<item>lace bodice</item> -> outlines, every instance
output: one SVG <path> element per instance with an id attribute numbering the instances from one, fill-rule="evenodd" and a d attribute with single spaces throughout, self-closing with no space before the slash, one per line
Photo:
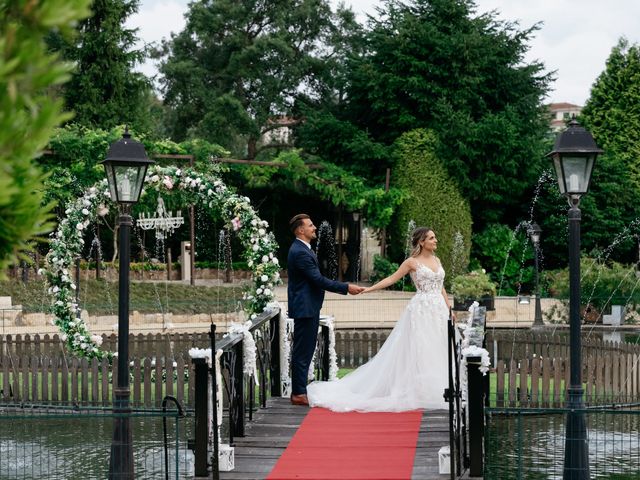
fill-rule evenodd
<path id="1" fill-rule="evenodd" d="M 445 271 L 440 265 L 438 270 L 434 271 L 422 263 L 419 263 L 417 268 L 410 274 L 418 293 L 435 294 L 440 294 L 442 289 L 445 276 Z"/>

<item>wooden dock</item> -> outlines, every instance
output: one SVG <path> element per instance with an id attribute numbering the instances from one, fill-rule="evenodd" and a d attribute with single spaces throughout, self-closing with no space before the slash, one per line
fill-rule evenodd
<path id="1" fill-rule="evenodd" d="M 267 408 L 259 411 L 254 416 L 254 420 L 247 424 L 245 437 L 235 439 L 235 467 L 233 471 L 220 473 L 220 480 L 234 479 L 253 480 L 264 479 L 269 474 L 308 412 L 308 408 L 291 405 L 288 398 L 272 398 L 268 400 Z M 413 470 L 412 479 L 419 480 L 445 480 L 450 476 L 438 474 L 438 450 L 449 443 L 448 414 L 445 410 L 425 411 L 422 419 Z"/>

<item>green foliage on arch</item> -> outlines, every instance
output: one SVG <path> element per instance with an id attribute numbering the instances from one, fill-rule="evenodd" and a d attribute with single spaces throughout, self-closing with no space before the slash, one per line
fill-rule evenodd
<path id="1" fill-rule="evenodd" d="M 192 204 L 197 203 L 207 210 L 219 212 L 228 224 L 229 229 L 235 231 L 244 246 L 243 258 L 252 272 L 253 287 L 245 294 L 245 311 L 251 318 L 268 308 L 275 298 L 274 287 L 280 282 L 279 263 L 275 255 L 277 247 L 273 234 L 267 232 L 268 223 L 259 218 L 248 199 L 233 192 L 216 176 L 188 168 L 166 167 L 155 165 L 149 169 L 145 185 L 146 195 L 153 191 L 168 196 L 179 196 L 182 200 Z M 101 215 L 105 215 L 110 208 L 116 208 L 109 196 L 106 179 L 89 188 L 65 210 L 65 217 L 60 222 L 51 242 L 51 247 L 46 259 L 46 266 L 41 273 L 45 274 L 48 285 L 48 291 L 52 296 L 52 310 L 55 316 L 54 322 L 62 332 L 62 337 L 72 353 L 92 358 L 108 357 L 111 353 L 100 350 L 101 337 L 91 334 L 84 321 L 78 314 L 79 308 L 74 299 L 75 286 L 71 273 L 75 260 L 80 256 L 84 242 L 83 231 Z"/>

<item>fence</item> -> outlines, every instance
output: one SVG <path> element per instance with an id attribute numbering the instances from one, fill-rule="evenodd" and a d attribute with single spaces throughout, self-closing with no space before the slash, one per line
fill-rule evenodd
<path id="1" fill-rule="evenodd" d="M 486 408 L 484 478 L 504 480 L 554 480 L 563 478 L 567 417 L 568 409 L 514 408 Z M 640 479 L 640 409 L 621 409 L 603 408 L 578 410 L 584 415 L 587 426 L 587 438 L 590 472 L 590 478 L 623 480 Z"/>
<path id="2" fill-rule="evenodd" d="M 538 358 L 569 358 L 569 342 L 568 331 L 559 329 L 553 333 L 545 333 L 513 329 L 509 331 L 489 330 L 487 334 L 487 347 L 494 365 L 500 358 L 508 364 L 512 358 L 516 360 Z M 630 353 L 640 356 L 640 343 L 630 343 L 604 340 L 596 337 L 596 333 L 582 333 L 582 347 L 583 363 L 585 363 L 589 356 L 602 359 L 619 352 Z"/>
<path id="3" fill-rule="evenodd" d="M 109 468 L 114 420 L 123 415 L 94 408 L 56 408 L 30 405 L 27 409 L 6 405 L 0 408 L 0 478 L 18 478 L 27 480 L 85 478 L 109 478 Z M 136 411 L 128 415 L 131 426 L 133 445 L 133 459 L 135 478 L 148 480 L 193 478 L 193 454 L 188 448 L 188 438 L 193 436 L 193 417 L 181 418 L 178 411 L 170 409 L 165 412 L 158 410 Z"/>

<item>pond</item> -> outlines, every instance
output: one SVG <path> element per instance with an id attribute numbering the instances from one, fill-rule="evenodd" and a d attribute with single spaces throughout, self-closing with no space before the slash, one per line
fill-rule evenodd
<path id="1" fill-rule="evenodd" d="M 108 478 L 113 419 L 113 415 L 93 413 L 68 413 L 62 414 L 33 412 L 27 415 L 23 413 L 0 412 L 0 479 L 13 479 L 18 478 L 27 480 L 50 479 L 79 480 Z M 193 454 L 187 447 L 187 439 L 193 437 L 193 417 L 183 419 L 167 418 L 168 457 L 169 475 L 165 477 L 165 465 L 162 416 L 152 415 L 131 416 L 131 425 L 134 449 L 135 478 L 152 480 L 193 478 Z"/>
<path id="2" fill-rule="evenodd" d="M 486 432 L 486 465 L 485 478 L 505 480 L 515 479 L 558 480 L 563 478 L 563 472 L 566 416 L 561 413 L 504 415 L 495 412 L 490 414 Z M 629 411 L 589 412 L 585 414 L 587 429 L 590 471 L 590 478 L 603 479 L 628 480 L 640 478 L 640 410 Z"/>

